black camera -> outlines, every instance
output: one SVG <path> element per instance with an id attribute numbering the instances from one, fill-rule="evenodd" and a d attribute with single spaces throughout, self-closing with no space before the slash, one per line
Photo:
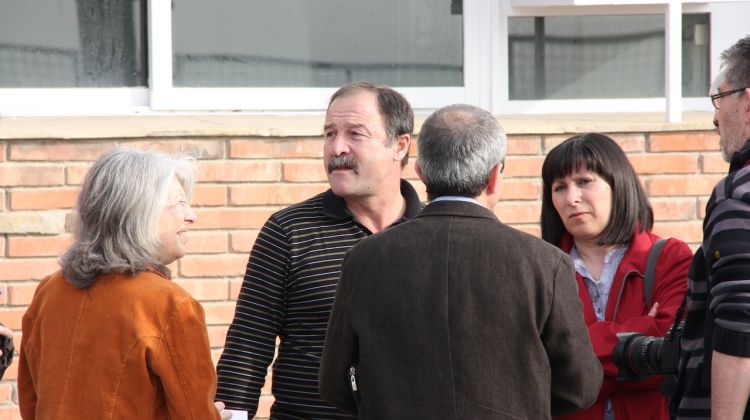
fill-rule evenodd
<path id="1" fill-rule="evenodd" d="M 674 331 L 670 328 L 669 332 L 663 337 L 647 336 L 643 334 L 632 332 L 618 333 L 618 342 L 613 351 L 614 362 L 618 369 L 617 380 L 632 380 L 643 379 L 649 376 L 659 374 L 676 374 L 680 350 L 678 338 L 681 334 L 683 322 L 681 322 Z"/>
<path id="2" fill-rule="evenodd" d="M 676 383 L 676 376 L 680 353 L 680 339 L 685 322 L 680 322 L 672 325 L 664 337 L 655 337 L 633 332 L 617 333 L 618 341 L 613 351 L 613 360 L 618 369 L 617 379 L 622 381 L 641 380 L 653 375 L 665 375 L 662 385 L 662 394 L 671 395 L 673 388 Z"/>

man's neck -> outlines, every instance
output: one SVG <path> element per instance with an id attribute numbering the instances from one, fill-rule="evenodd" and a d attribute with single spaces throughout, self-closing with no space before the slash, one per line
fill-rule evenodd
<path id="1" fill-rule="evenodd" d="M 352 214 L 355 220 L 373 233 L 380 232 L 394 223 L 404 215 L 407 206 L 405 198 L 401 194 L 400 188 L 390 190 L 388 194 L 358 198 L 345 199 L 346 207 Z"/>

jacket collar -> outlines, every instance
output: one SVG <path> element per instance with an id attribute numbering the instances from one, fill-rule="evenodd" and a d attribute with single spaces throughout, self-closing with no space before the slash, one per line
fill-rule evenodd
<path id="1" fill-rule="evenodd" d="M 641 274 L 645 273 L 646 264 L 650 250 L 653 245 L 657 240 L 656 236 L 644 231 L 645 232 L 636 232 L 629 241 L 628 248 L 619 266 L 615 275 L 615 281 L 618 278 L 631 271 L 635 271 Z M 565 232 L 561 238 L 560 245 L 561 250 L 569 254 L 573 246 L 573 239 L 569 232 Z"/>
<path id="2" fill-rule="evenodd" d="M 499 220 L 494 213 L 485 207 L 474 203 L 461 201 L 439 201 L 428 204 L 417 217 L 444 216 L 453 216 L 472 217 L 489 219 L 499 221 Z"/>
<path id="3" fill-rule="evenodd" d="M 347 207 L 344 199 L 334 194 L 330 187 L 323 195 L 322 205 L 324 214 L 335 219 L 351 219 L 352 216 Z M 400 191 L 406 202 L 406 209 L 404 214 L 398 222 L 413 218 L 417 216 L 423 207 L 416 190 L 412 187 L 410 183 L 402 179 L 400 182 Z"/>
<path id="4" fill-rule="evenodd" d="M 730 162 L 729 173 L 735 172 L 750 163 L 750 139 L 748 139 L 741 149 L 733 155 Z"/>

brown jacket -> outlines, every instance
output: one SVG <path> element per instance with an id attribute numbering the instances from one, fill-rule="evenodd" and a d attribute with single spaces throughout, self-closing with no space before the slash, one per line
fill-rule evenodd
<path id="1" fill-rule="evenodd" d="M 42 280 L 36 291 L 32 303 L 23 318 L 23 334 L 20 354 L 18 383 L 21 414 L 24 419 L 58 420 L 103 419 L 143 420 L 154 419 L 220 419 L 213 403 L 216 383 L 215 372 L 210 354 L 203 310 L 200 305 L 176 284 L 154 273 L 144 272 L 133 277 L 122 275 L 104 275 L 89 289 L 74 289 L 58 272 Z"/>
<path id="2" fill-rule="evenodd" d="M 438 202 L 428 205 L 417 218 L 366 239 L 351 249 L 346 256 L 331 315 L 320 369 L 320 392 L 324 399 L 349 412 L 357 411 L 361 419 L 544 419 L 585 408 L 595 401 L 602 381 L 602 370 L 589 341 L 571 261 L 565 253 L 541 240 L 503 225 L 490 211 L 476 204 L 461 202 Z M 360 404 L 355 407 L 346 374 L 350 364 L 358 365 Z"/>

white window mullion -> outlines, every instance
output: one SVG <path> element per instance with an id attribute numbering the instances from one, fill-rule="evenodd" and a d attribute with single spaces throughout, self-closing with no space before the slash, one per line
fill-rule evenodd
<path id="1" fill-rule="evenodd" d="M 149 74 L 150 104 L 152 109 L 171 109 L 171 92 L 173 87 L 172 74 L 172 18 L 171 1 L 163 0 L 148 0 L 148 28 L 149 50 Z"/>
<path id="2" fill-rule="evenodd" d="M 682 118 L 682 40 L 682 0 L 670 0 L 665 15 L 665 44 L 666 57 L 665 64 L 665 71 L 666 115 L 667 121 L 672 122 L 680 122 Z"/>

